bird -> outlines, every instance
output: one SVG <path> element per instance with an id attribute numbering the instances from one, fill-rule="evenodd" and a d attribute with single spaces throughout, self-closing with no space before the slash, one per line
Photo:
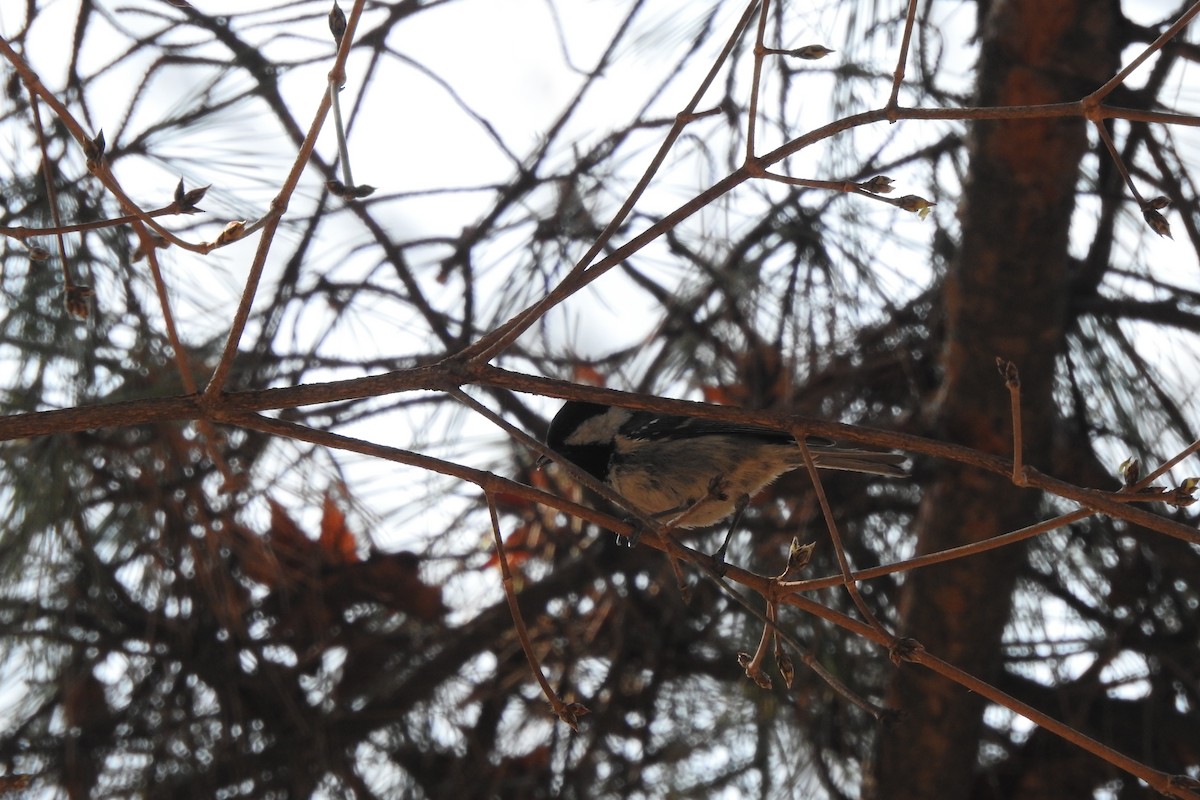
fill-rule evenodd
<path id="1" fill-rule="evenodd" d="M 792 434 L 763 427 L 631 409 L 568 399 L 553 418 L 544 441 L 547 447 L 613 489 L 644 515 L 669 526 L 687 529 L 706 528 L 732 516 L 733 522 L 723 544 L 713 558 L 722 564 L 728 542 L 749 499 L 782 475 L 805 466 L 802 452 Z M 845 448 L 826 438 L 812 436 L 805 438 L 815 465 L 820 468 L 903 478 L 909 474 L 901 465 L 907 457 L 899 453 Z"/>

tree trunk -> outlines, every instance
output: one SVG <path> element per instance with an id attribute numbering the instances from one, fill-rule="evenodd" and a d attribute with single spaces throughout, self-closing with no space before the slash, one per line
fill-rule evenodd
<path id="1" fill-rule="evenodd" d="M 1063 347 L 1068 268 L 1068 239 L 1080 162 L 1088 147 L 1085 123 L 1077 119 L 987 122 L 974 125 L 970 145 L 970 171 L 959 211 L 963 240 L 944 282 L 945 340 L 941 356 L 943 386 L 924 411 L 932 435 L 997 454 L 1012 454 L 1009 396 L 994 364 L 997 356 L 1016 362 L 1022 378 L 1025 456 L 1031 464 L 1047 464 L 1056 414 L 1052 396 L 1055 362 Z M 1080 99 L 1112 75 L 1117 65 L 1119 6 L 1107 0 L 995 0 L 981 24 L 977 100 L 984 105 L 1042 104 Z M 977 775 L 984 700 L 915 665 L 903 665 L 895 674 L 887 694 L 888 705 L 902 712 L 899 722 L 881 731 L 875 773 L 864 794 L 879 798 L 969 797 Z M 934 654 L 989 681 L 1000 664 L 999 649 L 1023 552 L 1012 547 L 984 556 L 910 573 L 901 595 L 901 634 L 913 637 Z M 923 499 L 916 525 L 919 553 L 929 553 L 988 538 L 1031 523 L 1037 515 L 1038 495 L 993 475 L 942 464 Z"/>

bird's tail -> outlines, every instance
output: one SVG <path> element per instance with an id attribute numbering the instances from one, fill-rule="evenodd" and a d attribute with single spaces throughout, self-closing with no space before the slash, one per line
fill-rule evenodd
<path id="1" fill-rule="evenodd" d="M 901 465 L 908 459 L 905 455 L 893 452 L 850 449 L 837 446 L 820 439 L 809 439 L 808 443 L 815 464 L 818 468 L 873 474 L 891 477 L 909 477 L 909 472 Z"/>

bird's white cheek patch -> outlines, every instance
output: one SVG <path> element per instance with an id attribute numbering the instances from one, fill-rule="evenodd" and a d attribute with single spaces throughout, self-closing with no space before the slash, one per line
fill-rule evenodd
<path id="1" fill-rule="evenodd" d="M 566 438 L 565 443 L 571 445 L 600 444 L 610 442 L 621 426 L 633 413 L 625 409 L 613 408 L 604 413 L 591 418 L 582 423 L 570 436 Z"/>

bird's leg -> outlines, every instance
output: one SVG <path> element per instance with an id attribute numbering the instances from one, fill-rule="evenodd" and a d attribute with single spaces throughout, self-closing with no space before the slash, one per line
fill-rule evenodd
<path id="1" fill-rule="evenodd" d="M 616 542 L 618 547 L 625 546 L 632 548 L 636 547 L 640 540 L 646 529 L 646 524 L 635 517 L 627 517 L 626 521 L 632 529 L 631 533 L 628 537 L 616 536 Z"/>
<path id="2" fill-rule="evenodd" d="M 718 575 L 723 576 L 727 568 L 725 558 L 728 546 L 732 537 L 749 502 L 750 498 L 749 494 L 742 494 L 736 500 L 731 523 L 724 540 L 719 549 L 711 556 L 713 569 Z"/>

